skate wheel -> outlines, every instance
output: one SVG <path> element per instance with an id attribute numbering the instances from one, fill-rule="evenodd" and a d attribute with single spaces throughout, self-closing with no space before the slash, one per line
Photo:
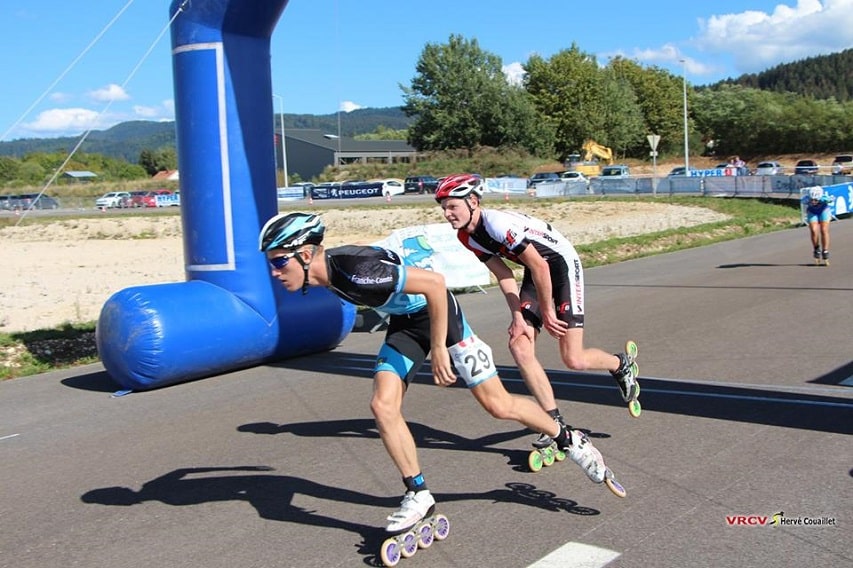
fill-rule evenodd
<path id="1" fill-rule="evenodd" d="M 623 486 L 611 475 L 605 477 L 605 483 L 612 493 L 621 498 L 624 498 L 627 494 L 627 493 Z"/>
<path id="2" fill-rule="evenodd" d="M 435 540 L 440 541 L 444 540 L 449 536 L 450 526 L 449 520 L 445 515 L 439 514 L 434 516 L 434 520 L 432 524 L 432 533 Z"/>
<path id="3" fill-rule="evenodd" d="M 546 466 L 550 466 L 554 464 L 555 460 L 555 455 L 553 447 L 547 447 L 543 452 L 543 464 Z"/>
<path id="4" fill-rule="evenodd" d="M 637 363 L 636 362 L 632 362 L 630 369 L 635 378 L 639 376 L 639 368 Z"/>
<path id="5" fill-rule="evenodd" d="M 385 540 L 382 545 L 380 551 L 380 557 L 383 563 L 387 567 L 392 567 L 397 565 L 401 558 L 401 548 L 396 538 L 391 537 Z"/>
<path id="6" fill-rule="evenodd" d="M 565 452 L 557 448 L 554 452 L 554 456 L 557 462 L 561 462 L 565 460 L 567 456 Z"/>
<path id="7" fill-rule="evenodd" d="M 637 358 L 638 354 L 638 346 L 636 342 L 632 340 L 626 341 L 625 350 L 631 359 Z"/>
<path id="8" fill-rule="evenodd" d="M 423 522 L 416 527 L 415 532 L 418 539 L 418 548 L 424 549 L 428 548 L 434 541 L 433 529 L 430 522 Z"/>
<path id="9" fill-rule="evenodd" d="M 628 409 L 629 413 L 632 417 L 637 418 L 641 415 L 642 409 L 640 402 L 637 400 L 631 400 L 628 404 Z"/>
<path id="10" fill-rule="evenodd" d="M 541 454 L 538 450 L 534 450 L 530 452 L 528 459 L 528 464 L 531 471 L 535 473 L 540 471 L 543 466 L 543 458 Z"/>
<path id="11" fill-rule="evenodd" d="M 418 551 L 418 539 L 414 531 L 408 531 L 398 537 L 400 544 L 400 555 L 404 558 L 410 558 Z"/>

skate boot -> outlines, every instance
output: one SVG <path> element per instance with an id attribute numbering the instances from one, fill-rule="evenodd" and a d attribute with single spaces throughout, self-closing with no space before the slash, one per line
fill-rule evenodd
<path id="1" fill-rule="evenodd" d="M 632 417 L 638 417 L 641 413 L 642 409 L 638 399 L 640 392 L 640 387 L 637 377 L 639 373 L 639 368 L 635 361 L 638 353 L 638 347 L 635 342 L 629 340 L 626 344 L 626 352 L 614 354 L 619 358 L 620 363 L 617 370 L 610 372 L 619 387 L 623 400 L 628 403 L 628 410 Z"/>
<path id="2" fill-rule="evenodd" d="M 562 449 L 572 460 L 581 467 L 589 478 L 596 483 L 605 483 L 610 490 L 619 497 L 624 497 L 626 493 L 625 489 L 616 480 L 611 470 L 607 467 L 601 454 L 593 445 L 586 435 L 578 430 L 570 430 L 567 441 L 568 445 Z"/>
<path id="3" fill-rule="evenodd" d="M 815 246 L 813 252 L 813 256 L 815 264 L 820 264 L 821 262 L 821 256 L 822 258 L 820 247 Z"/>
<path id="4" fill-rule="evenodd" d="M 434 541 L 444 540 L 449 535 L 450 525 L 448 518 L 444 515 L 434 513 L 435 501 L 428 489 L 416 492 L 408 491 L 403 498 L 400 509 L 388 517 L 389 523 L 385 531 L 390 535 L 382 544 L 380 550 L 380 557 L 385 567 L 393 567 L 403 558 L 410 558 L 420 549 L 424 549 L 430 547 Z"/>
<path id="5" fill-rule="evenodd" d="M 824 267 L 825 266 L 829 266 L 829 254 L 830 254 L 828 250 L 823 250 L 821 254 Z"/>
<path id="6" fill-rule="evenodd" d="M 531 451 L 528 457 L 528 465 L 532 472 L 537 472 L 541 470 L 543 466 L 548 466 L 552 465 L 557 461 L 564 461 L 566 457 L 565 453 L 559 448 L 554 440 L 549 436 L 543 433 L 533 442 L 534 450 Z M 558 415 L 555 419 L 555 421 L 565 427 L 562 417 Z"/>
<path id="7" fill-rule="evenodd" d="M 401 503 L 400 509 L 387 517 L 388 523 L 386 531 L 390 533 L 398 533 L 406 531 L 412 528 L 422 519 L 433 512 L 435 505 L 435 501 L 428 489 L 417 492 L 411 491 L 406 492 Z"/>

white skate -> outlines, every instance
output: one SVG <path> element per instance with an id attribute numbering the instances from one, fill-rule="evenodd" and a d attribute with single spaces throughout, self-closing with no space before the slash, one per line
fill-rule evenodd
<path id="1" fill-rule="evenodd" d="M 569 435 L 569 439 L 570 445 L 563 449 L 572 460 L 581 467 L 589 478 L 596 483 L 602 483 L 605 478 L 606 467 L 602 456 L 584 433 L 578 430 L 572 430 Z"/>
<path id="2" fill-rule="evenodd" d="M 386 518 L 389 522 L 385 530 L 390 533 L 398 533 L 407 531 L 413 527 L 420 521 L 434 510 L 435 501 L 428 489 L 416 493 L 412 491 L 407 492 L 402 500 L 400 509 Z"/>
<path id="3" fill-rule="evenodd" d="M 594 483 L 605 483 L 609 490 L 619 497 L 624 498 L 627 493 L 624 488 L 616 479 L 612 471 L 607 467 L 601 454 L 592 444 L 586 435 L 578 430 L 572 430 L 569 434 L 569 445 L 562 450 L 570 457 L 570 459 L 579 465 Z"/>

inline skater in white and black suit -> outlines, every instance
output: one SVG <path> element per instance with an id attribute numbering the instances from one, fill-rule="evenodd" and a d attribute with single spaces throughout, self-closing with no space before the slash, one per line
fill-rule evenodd
<path id="1" fill-rule="evenodd" d="M 542 407 L 558 422 L 563 423 L 549 379 L 535 353 L 535 343 L 542 328 L 558 340 L 561 359 L 568 368 L 575 370 L 607 370 L 613 375 L 626 401 L 636 397 L 639 388 L 632 367 L 633 360 L 625 353 L 611 354 L 600 349 L 585 347 L 583 340 L 584 318 L 584 293 L 583 270 L 580 258 L 569 240 L 544 221 L 518 212 L 482 208 L 480 202 L 483 192 L 483 179 L 470 173 L 446 176 L 437 189 L 435 199 L 441 205 L 445 218 L 457 232 L 458 240 L 476 255 L 496 277 L 510 309 L 509 348 L 527 387 Z M 522 265 L 524 270 L 520 288 L 506 260 Z M 551 443 L 551 439 L 539 438 L 533 446 L 544 447 Z"/>
<path id="2" fill-rule="evenodd" d="M 510 395 L 499 379 L 492 357 L 491 349 L 474 334 L 454 296 L 447 290 L 443 276 L 439 273 L 410 266 L 394 251 L 372 246 L 343 246 L 325 249 L 322 244 L 325 228 L 319 216 L 305 213 L 278 214 L 267 222 L 260 232 L 260 250 L 266 254 L 273 276 L 289 291 L 306 290 L 308 286 L 323 286 L 350 303 L 377 308 L 390 314 L 389 326 L 374 369 L 374 389 L 370 405 L 382 442 L 402 477 L 406 489 L 400 509 L 388 517 L 387 532 L 399 532 L 413 526 L 433 509 L 435 502 L 427 487 L 418 459 L 415 443 L 402 414 L 402 401 L 408 386 L 429 354 L 435 381 L 440 387 L 455 383 L 457 373 L 463 378 L 474 397 L 495 418 L 516 421 L 535 431 L 554 439 L 594 482 L 604 482 L 606 467 L 600 454 L 579 431 L 570 431 L 556 422 L 531 399 Z"/>

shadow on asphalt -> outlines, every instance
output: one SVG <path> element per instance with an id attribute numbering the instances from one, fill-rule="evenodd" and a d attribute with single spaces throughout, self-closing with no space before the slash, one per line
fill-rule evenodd
<path id="1" fill-rule="evenodd" d="M 644 411 L 669 413 L 681 415 L 853 435 L 853 400 L 840 397 L 813 395 L 772 390 L 640 377 L 642 389 L 640 398 Z M 626 407 L 609 375 L 546 369 L 558 399 L 600 405 Z M 278 367 L 364 378 L 372 378 L 375 357 L 338 351 L 307 356 L 276 363 Z M 529 395 L 516 367 L 499 366 L 498 371 L 507 391 L 516 394 Z M 419 383 L 433 384 L 429 366 L 425 364 L 414 380 Z M 852 364 L 832 373 L 838 376 Z M 458 382 L 452 388 L 466 388 Z"/>
<path id="2" fill-rule="evenodd" d="M 296 495 L 304 495 L 320 500 L 396 509 L 399 503 L 399 496 L 376 496 L 318 483 L 299 477 L 269 473 L 275 470 L 268 466 L 238 466 L 234 467 L 202 467 L 178 469 L 146 482 L 137 490 L 121 486 L 106 487 L 93 489 L 80 496 L 81 501 L 88 504 L 127 507 L 148 502 L 158 502 L 173 506 L 192 506 L 216 502 L 242 501 L 251 505 L 261 518 L 346 531 L 359 536 L 358 553 L 364 556 L 364 563 L 373 566 L 382 565 L 376 554 L 387 535 L 381 527 L 371 526 L 334 517 L 332 511 L 327 516 L 316 510 L 307 510 L 292 504 Z M 436 493 L 435 498 L 440 503 L 481 500 L 496 503 L 513 503 L 555 513 L 565 512 L 583 516 L 597 516 L 601 511 L 579 505 L 573 500 L 557 497 L 554 493 L 537 489 L 534 485 L 523 483 L 506 483 L 503 488 L 475 493 Z"/>
<path id="3" fill-rule="evenodd" d="M 110 393 L 118 391 L 122 388 L 119 384 L 112 379 L 106 371 L 97 372 L 70 377 L 62 380 L 61 384 L 70 388 L 89 391 Z"/>

